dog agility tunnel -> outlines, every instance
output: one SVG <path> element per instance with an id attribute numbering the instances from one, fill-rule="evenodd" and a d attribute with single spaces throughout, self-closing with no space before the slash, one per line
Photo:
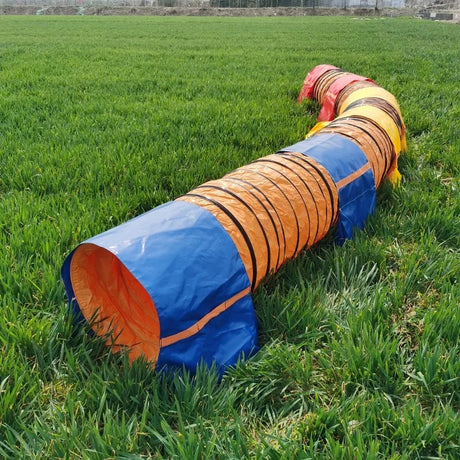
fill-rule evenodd
<path id="1" fill-rule="evenodd" d="M 193 372 L 199 363 L 216 364 L 220 373 L 257 349 L 257 325 L 251 295 L 263 278 L 279 269 L 282 264 L 324 237 L 331 227 L 337 226 L 337 240 L 351 239 L 354 228 L 362 228 L 367 217 L 374 211 L 377 187 L 387 175 L 394 182 L 398 181 L 397 159 L 405 144 L 405 130 L 399 107 L 394 96 L 369 79 L 349 73 L 331 65 L 319 65 L 306 76 L 299 100 L 314 98 L 322 105 L 319 122 L 304 140 L 239 168 L 220 179 L 205 183 L 184 195 L 82 243 L 69 254 L 62 267 L 62 275 L 71 309 L 90 323 L 94 332 L 103 337 L 114 350 L 128 349 L 130 361 L 142 356 L 158 368 L 185 367 Z"/>

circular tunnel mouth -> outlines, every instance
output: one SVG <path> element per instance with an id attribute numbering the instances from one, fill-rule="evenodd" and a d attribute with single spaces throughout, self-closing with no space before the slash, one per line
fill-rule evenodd
<path id="1" fill-rule="evenodd" d="M 76 299 L 85 318 L 91 325 L 95 333 L 99 336 L 107 338 L 107 343 L 115 352 L 125 347 L 128 351 L 130 362 L 142 356 L 147 360 L 154 363 L 157 361 L 160 347 L 160 329 L 159 320 L 155 305 L 149 294 L 143 286 L 118 258 L 112 252 L 91 243 L 83 243 L 75 251 L 70 264 L 70 276 Z"/>

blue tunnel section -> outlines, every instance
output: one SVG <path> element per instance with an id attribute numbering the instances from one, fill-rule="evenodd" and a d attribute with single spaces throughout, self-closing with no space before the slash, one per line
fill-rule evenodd
<path id="1" fill-rule="evenodd" d="M 159 326 L 157 368 L 183 366 L 193 371 L 199 363 L 218 363 L 221 372 L 228 366 L 234 365 L 242 354 L 249 356 L 257 347 L 257 324 L 249 287 L 250 283 L 244 266 L 231 238 L 212 214 L 196 205 L 180 201 L 170 202 L 86 241 L 68 256 L 63 266 L 62 275 L 72 307 L 77 315 L 82 311 L 86 320 L 96 313 L 80 304 L 78 292 L 74 292 L 76 282 L 72 280 L 71 265 L 77 251 L 84 245 L 92 245 L 110 252 L 124 265 L 148 293 L 158 316 Z M 223 305 L 236 295 L 238 299 L 229 305 Z M 213 317 L 213 310 L 222 305 L 217 316 Z M 205 317 L 212 318 L 203 322 Z"/>

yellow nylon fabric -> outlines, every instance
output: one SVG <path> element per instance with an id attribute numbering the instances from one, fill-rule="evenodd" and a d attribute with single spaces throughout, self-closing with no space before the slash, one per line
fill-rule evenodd
<path id="1" fill-rule="evenodd" d="M 395 97 L 389 92 L 383 88 L 378 86 L 372 86 L 374 87 L 361 88 L 354 91 L 341 102 L 338 108 L 338 115 L 341 115 L 352 103 L 362 99 L 376 97 L 384 100 L 391 104 L 397 111 L 402 120 L 402 114 L 398 103 Z M 403 121 L 402 123 L 401 152 L 407 151 L 407 143 L 405 133 L 406 129 Z M 398 181 L 392 182 L 399 185 L 399 179 Z"/>
<path id="2" fill-rule="evenodd" d="M 376 122 L 389 136 L 393 144 L 396 154 L 401 153 L 401 139 L 398 128 L 394 121 L 388 114 L 376 107 L 370 106 L 362 106 L 346 110 L 346 111 L 336 118 L 336 120 L 351 116 L 360 116 Z"/>
<path id="3" fill-rule="evenodd" d="M 305 139 L 307 139 L 319 131 L 327 126 L 331 122 L 327 121 L 321 121 L 323 122 L 318 122 L 307 134 L 305 137 Z"/>
<path id="4" fill-rule="evenodd" d="M 372 87 L 358 89 L 354 91 L 347 97 L 343 100 L 338 108 L 338 115 L 342 114 L 352 103 L 362 99 L 368 98 L 375 97 L 386 100 L 388 102 L 397 110 L 400 116 L 402 116 L 400 110 L 399 105 L 395 97 L 389 92 L 383 88 L 378 86 L 374 86 Z"/>
<path id="5" fill-rule="evenodd" d="M 366 81 L 353 82 L 346 86 L 336 95 L 335 104 L 335 111 L 338 116 L 330 123 L 319 123 L 310 130 L 306 137 L 306 139 L 320 132 L 341 134 L 354 141 L 364 152 L 371 163 L 375 179 L 376 187 L 384 177 L 388 177 L 391 183 L 396 186 L 401 183 L 401 175 L 397 168 L 397 161 L 400 153 L 407 150 L 406 130 L 399 105 L 394 95 L 378 85 L 374 82 Z M 335 80 L 348 73 L 340 69 L 336 69 L 326 73 L 317 79 L 311 91 L 312 97 L 322 104 L 329 89 Z M 381 103 L 364 100 L 372 98 L 379 99 L 392 108 L 399 115 L 399 120 L 389 113 Z M 389 151 L 386 140 L 381 138 L 380 134 L 375 131 L 381 131 L 390 138 L 394 151 Z M 316 76 L 319 66 L 309 73 Z M 353 115 L 360 117 L 360 120 L 347 118 Z M 372 126 L 375 122 L 378 127 Z M 351 104 L 356 107 L 349 108 Z M 358 104 L 361 100 L 363 105 Z"/>

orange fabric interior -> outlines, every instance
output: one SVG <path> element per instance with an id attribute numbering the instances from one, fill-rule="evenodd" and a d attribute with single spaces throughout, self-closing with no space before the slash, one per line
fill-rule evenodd
<path id="1" fill-rule="evenodd" d="M 130 362 L 143 355 L 148 361 L 155 363 L 158 357 L 160 345 L 160 328 L 158 315 L 153 301 L 143 286 L 112 252 L 90 243 L 84 243 L 77 248 L 72 258 L 70 270 L 71 279 L 76 299 L 85 318 L 89 321 L 97 335 L 107 337 L 107 343 L 116 351 L 125 346 L 128 350 Z"/>

